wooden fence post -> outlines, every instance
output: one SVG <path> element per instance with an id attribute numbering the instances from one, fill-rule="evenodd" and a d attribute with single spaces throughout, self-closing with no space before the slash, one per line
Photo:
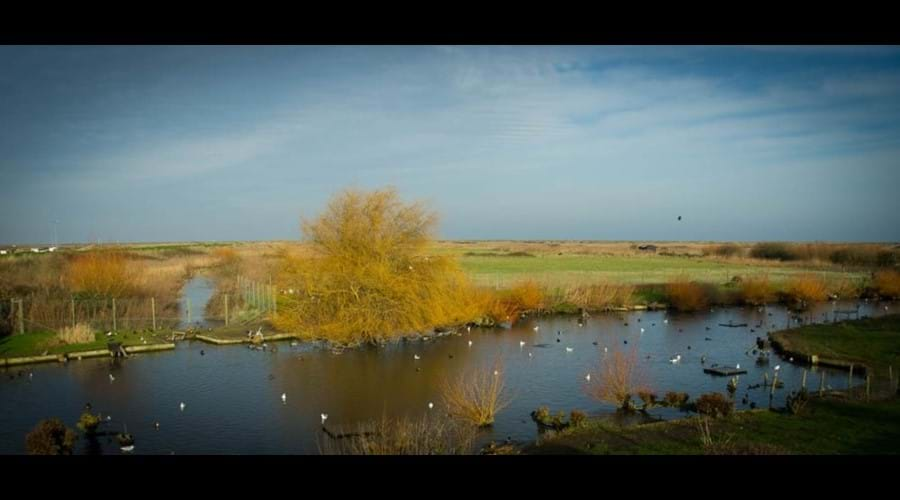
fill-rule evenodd
<path id="1" fill-rule="evenodd" d="M 112 297 L 112 322 L 113 326 L 112 328 L 113 332 L 117 332 L 117 327 L 116 318 L 117 314 L 116 309 L 116 299 Z"/>
<path id="2" fill-rule="evenodd" d="M 802 375 L 802 381 L 801 386 L 803 391 L 807 390 L 806 389 L 807 370 L 805 369 L 804 368 Z"/>
<path id="3" fill-rule="evenodd" d="M 274 286 L 272 290 L 272 296 L 273 312 L 276 316 L 277 314 L 277 299 L 278 295 L 276 290 Z"/>
<path id="4" fill-rule="evenodd" d="M 227 327 L 229 323 L 229 309 L 228 296 L 226 293 L 224 296 L 224 314 L 225 326 Z"/>
<path id="5" fill-rule="evenodd" d="M 18 299 L 18 323 L 19 335 L 24 334 L 25 331 L 24 328 L 23 301 L 22 299 Z"/>
<path id="6" fill-rule="evenodd" d="M 152 324 L 152 328 L 154 332 L 156 329 L 156 317 L 155 298 L 151 296 L 151 306 Z"/>
<path id="7" fill-rule="evenodd" d="M 190 298 L 187 298 L 186 300 L 187 318 L 187 322 L 189 326 L 191 323 L 192 318 L 191 311 L 191 303 Z"/>
<path id="8" fill-rule="evenodd" d="M 819 392 L 820 396 L 824 394 L 825 382 L 825 372 L 824 369 L 821 373 L 820 380 L 820 385 Z"/>
<path id="9" fill-rule="evenodd" d="M 852 397 L 852 378 L 854 365 L 851 363 L 848 376 L 848 395 L 849 393 Z"/>
<path id="10" fill-rule="evenodd" d="M 70 308 L 72 324 L 72 327 L 75 328 L 76 324 L 76 317 L 75 308 L 74 297 L 70 298 Z"/>

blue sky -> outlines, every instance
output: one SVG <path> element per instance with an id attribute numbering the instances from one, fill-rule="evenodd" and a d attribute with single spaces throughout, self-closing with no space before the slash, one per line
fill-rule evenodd
<path id="1" fill-rule="evenodd" d="M 615 47 L 484 47 L 138 46 L 54 47 L 0 46 L 0 211 L 0 243 L 50 242 L 57 219 L 60 242 L 297 239 L 300 217 L 316 215 L 333 192 L 346 187 L 396 186 L 406 199 L 425 199 L 441 216 L 440 237 L 451 239 L 798 240 L 900 241 L 900 47 Z"/>

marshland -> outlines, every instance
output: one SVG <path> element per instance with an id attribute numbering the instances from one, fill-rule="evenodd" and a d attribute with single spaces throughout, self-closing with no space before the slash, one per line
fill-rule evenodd
<path id="1" fill-rule="evenodd" d="M 796 454 L 895 453 L 900 450 L 897 395 L 900 372 L 900 199 L 896 195 L 900 50 L 889 47 L 493 47 L 198 46 L 0 46 L 0 179 L 0 454 L 70 455 L 267 454 Z"/>
<path id="2" fill-rule="evenodd" d="M 754 243 L 654 243 L 656 252 L 637 249 L 643 242 L 599 242 L 435 241 L 429 237 L 434 225 L 424 207 L 404 204 L 394 190 L 349 191 L 338 194 L 323 214 L 305 222 L 302 242 L 204 243 L 64 247 L 51 254 L 14 254 L 2 260 L 5 335 L 0 342 L 3 361 L 0 399 L 18 409 L 3 415 L 0 442 L 3 453 L 23 453 L 23 439 L 41 419 L 53 416 L 72 426 L 84 414 L 96 416 L 107 433 L 86 435 L 72 446 L 75 453 L 120 453 L 115 436 L 127 427 L 137 442 L 134 453 L 427 453 L 546 452 L 585 429 L 630 428 L 705 415 L 701 398 L 719 393 L 731 412 L 782 411 L 800 389 L 820 397 L 864 390 L 874 372 L 881 391 L 890 385 L 897 356 L 872 360 L 874 353 L 825 341 L 810 348 L 786 348 L 768 338 L 796 328 L 831 328 L 868 318 L 890 318 L 897 293 L 896 249 L 889 245 Z M 79 353 L 106 349 L 112 341 L 128 348 L 172 344 L 166 351 L 87 357 Z M 65 355 L 40 364 L 14 364 L 27 356 Z M 871 349 L 885 354 L 897 343 L 893 334 Z M 721 377 L 706 371 L 728 368 L 740 374 Z M 829 359 L 857 363 L 854 374 Z M 775 256 L 759 249 L 783 249 Z"/>

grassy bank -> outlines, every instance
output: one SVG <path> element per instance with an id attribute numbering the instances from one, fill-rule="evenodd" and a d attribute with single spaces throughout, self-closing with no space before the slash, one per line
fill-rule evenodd
<path id="1" fill-rule="evenodd" d="M 103 349 L 107 348 L 108 342 L 118 342 L 126 346 L 132 346 L 143 345 L 145 340 L 147 344 L 152 344 L 165 342 L 166 332 L 158 331 L 152 334 L 145 332 L 126 332 L 120 331 L 115 337 L 108 337 L 102 332 L 96 332 L 94 342 L 61 345 L 56 342 L 57 335 L 53 332 L 31 332 L 21 335 L 11 335 L 0 339 L 0 358 L 6 358 L 41 355 L 45 352 L 49 354 L 59 354 Z"/>
<path id="2" fill-rule="evenodd" d="M 834 400 L 812 400 L 804 415 L 789 415 L 767 410 L 741 412 L 728 419 L 709 420 L 709 430 L 713 445 L 703 445 L 699 427 L 700 417 L 628 427 L 623 427 L 604 421 L 593 420 L 578 428 L 566 431 L 537 445 L 526 448 L 522 452 L 530 454 L 699 454 L 714 453 L 739 454 L 900 454 L 900 401 L 894 399 L 866 404 L 862 402 Z"/>
<path id="3" fill-rule="evenodd" d="M 900 367 L 900 313 L 887 316 L 842 322 L 833 324 L 815 324 L 772 333 L 770 337 L 788 351 L 809 355 L 816 355 L 827 358 L 844 360 L 869 366 L 879 375 L 886 376 L 888 367 L 893 367 L 895 378 Z"/>

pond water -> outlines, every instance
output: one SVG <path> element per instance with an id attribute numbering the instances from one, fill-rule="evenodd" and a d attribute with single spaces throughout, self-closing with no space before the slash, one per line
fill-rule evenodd
<path id="1" fill-rule="evenodd" d="M 752 351 L 756 337 L 788 325 L 790 314 L 782 307 L 754 308 L 724 308 L 691 315 L 660 311 L 597 314 L 579 327 L 577 316 L 529 317 L 507 330 L 474 329 L 456 336 L 393 343 L 381 348 L 368 347 L 336 354 L 316 344 L 278 343 L 278 352 L 249 350 L 246 346 L 215 346 L 199 342 L 181 342 L 174 351 L 143 354 L 119 361 L 106 358 L 0 369 L 0 454 L 24 453 L 24 437 L 40 419 L 57 416 L 73 428 L 85 404 L 91 402 L 94 412 L 111 417 L 107 430 L 119 432 L 124 424 L 136 439 L 135 454 L 316 454 L 323 437 L 319 414 L 327 412 L 329 428 L 351 429 L 358 423 L 386 415 L 415 417 L 441 410 L 439 388 L 442 380 L 475 369 L 484 369 L 502 358 L 506 387 L 514 398 L 482 439 L 535 440 L 538 431 L 528 415 L 539 406 L 547 406 L 553 411 L 579 409 L 593 415 L 613 413 L 610 405 L 594 401 L 585 391 L 587 373 L 597 376 L 599 366 L 617 351 L 635 348 L 649 384 L 660 396 L 669 390 L 688 392 L 692 398 L 709 391 L 725 393 L 729 378 L 704 374 L 700 356 L 706 356 L 706 366 L 717 364 L 747 369 L 734 396 L 737 409 L 769 406 L 769 389 L 747 389 L 778 365 L 786 387 L 775 391 L 773 405 L 782 406 L 787 392 L 799 388 L 802 369 L 808 369 L 808 387 L 816 388 L 824 371 L 827 385 L 835 389 L 847 388 L 847 372 L 793 364 L 773 354 L 769 365 L 757 366 Z M 80 439 L 78 452 L 121 454 L 114 441 L 105 437 L 91 446 Z M 820 304 L 806 315 L 819 321 L 832 317 L 833 309 L 855 308 L 857 303 Z M 209 290 L 209 283 L 192 283 L 192 306 L 202 312 L 200 296 Z M 878 316 L 887 313 L 880 304 L 861 303 L 861 315 Z M 650 414 L 662 418 L 678 418 L 684 414 L 673 409 L 653 409 Z M 739 328 L 718 326 L 729 322 L 749 324 Z M 668 362 L 676 354 L 682 355 L 678 364 Z"/>
<path id="2" fill-rule="evenodd" d="M 207 303 L 215 292 L 215 286 L 213 282 L 204 276 L 200 275 L 194 277 L 186 283 L 183 289 L 182 294 L 179 300 L 179 307 L 180 315 L 178 328 L 187 328 L 188 326 L 201 327 L 214 327 L 219 326 L 225 322 L 206 318 L 203 312 Z"/>

